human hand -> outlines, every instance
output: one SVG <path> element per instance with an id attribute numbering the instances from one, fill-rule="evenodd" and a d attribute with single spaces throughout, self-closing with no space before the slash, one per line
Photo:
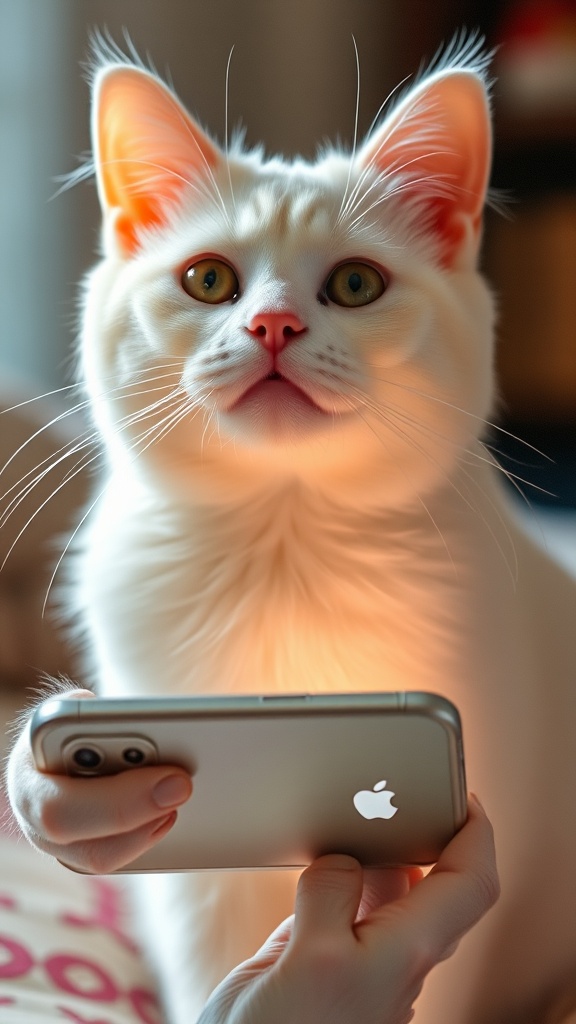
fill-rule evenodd
<path id="1" fill-rule="evenodd" d="M 56 858 L 68 867 L 87 873 L 102 874 L 124 867 L 163 838 L 176 822 L 177 807 L 188 799 L 192 790 L 191 778 L 183 769 L 175 766 L 160 766 L 136 768 L 112 776 L 84 778 L 42 773 L 35 767 L 26 726 L 18 738 L 8 761 L 7 786 L 11 805 L 22 830 L 33 845 Z M 89 699 L 94 696 L 89 690 L 67 691 L 66 697 Z"/>
<path id="2" fill-rule="evenodd" d="M 254 957 L 235 969 L 214 992 L 196 1024 L 321 1024 L 406 1024 L 413 1017 L 413 1005 L 427 976 L 436 964 L 452 955 L 464 934 L 489 910 L 499 895 L 492 829 L 479 803 L 471 798 L 467 823 L 441 854 L 440 860 L 425 879 L 419 869 L 392 869 L 364 871 L 352 857 L 336 855 L 321 857 L 301 874 L 294 916 L 283 923 Z"/>

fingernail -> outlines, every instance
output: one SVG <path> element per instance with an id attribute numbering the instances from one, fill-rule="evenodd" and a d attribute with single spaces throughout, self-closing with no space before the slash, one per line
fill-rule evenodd
<path id="1" fill-rule="evenodd" d="M 191 793 L 191 785 L 189 780 L 185 776 L 173 774 L 165 777 L 158 782 L 154 788 L 152 794 L 154 800 L 158 807 L 163 808 L 176 806 L 185 802 L 189 797 Z"/>
<path id="2" fill-rule="evenodd" d="M 482 803 L 476 793 L 475 793 L 470 792 L 470 797 L 485 814 L 485 809 Z"/>
<path id="3" fill-rule="evenodd" d="M 313 863 L 323 869 L 350 871 L 357 871 L 359 866 L 358 861 L 354 858 L 348 855 L 342 854 L 326 854 L 316 859 Z"/>

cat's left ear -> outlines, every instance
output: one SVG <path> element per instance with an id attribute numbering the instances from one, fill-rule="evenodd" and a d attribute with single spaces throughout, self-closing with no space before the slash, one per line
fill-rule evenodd
<path id="1" fill-rule="evenodd" d="M 365 145 L 358 158 L 362 169 L 372 166 L 390 181 L 391 187 L 408 201 L 421 201 L 424 227 L 434 232 L 439 242 L 443 265 L 453 267 L 474 264 L 478 252 L 491 163 L 492 139 L 489 104 L 484 79 L 472 70 L 446 69 L 427 78 L 408 94 Z"/>
<path id="2" fill-rule="evenodd" d="M 93 97 L 92 134 L 98 190 L 103 213 L 105 249 L 128 257 L 138 250 L 143 232 L 164 223 L 173 207 L 187 189 L 196 193 L 220 159 L 220 152 L 167 87 L 151 73 L 131 65 L 116 65 L 101 70 L 95 79 Z"/>

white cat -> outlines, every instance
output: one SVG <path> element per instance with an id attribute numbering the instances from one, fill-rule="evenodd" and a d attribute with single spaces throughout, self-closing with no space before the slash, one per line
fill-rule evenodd
<path id="1" fill-rule="evenodd" d="M 154 74 L 108 54 L 95 76 L 93 130 L 96 175 L 104 219 L 103 258 L 87 281 L 80 367 L 108 456 L 109 480 L 85 527 L 76 580 L 99 692 L 108 695 L 337 690 L 426 689 L 453 699 L 462 712 L 470 787 L 480 794 L 495 825 L 503 896 L 496 908 L 431 976 L 416 1006 L 417 1024 L 539 1021 L 576 970 L 576 888 L 571 882 L 576 855 L 576 628 L 576 585 L 519 527 L 489 451 L 479 439 L 493 408 L 493 300 L 476 266 L 492 151 L 484 56 L 476 43 L 450 51 L 400 100 L 355 153 L 327 150 L 313 163 L 265 158 L 236 144 L 223 153 Z M 148 885 L 149 940 L 161 972 L 172 1024 L 190 1024 L 216 980 L 252 951 L 292 908 L 293 878 L 287 875 L 171 876 Z"/>

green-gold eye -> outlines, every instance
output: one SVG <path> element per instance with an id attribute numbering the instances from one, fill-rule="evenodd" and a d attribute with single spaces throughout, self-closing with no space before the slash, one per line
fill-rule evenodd
<path id="1" fill-rule="evenodd" d="M 388 283 L 381 273 L 372 266 L 357 261 L 342 264 L 334 269 L 328 278 L 325 288 L 326 297 L 338 305 L 345 307 L 357 307 L 370 304 L 380 297 L 386 289 Z"/>
<path id="2" fill-rule="evenodd" d="M 236 297 L 239 291 L 239 281 L 233 268 L 223 261 L 213 258 L 205 258 L 187 267 L 182 276 L 182 285 L 184 289 L 190 296 L 199 301 L 210 304 L 217 304 L 232 300 Z"/>

